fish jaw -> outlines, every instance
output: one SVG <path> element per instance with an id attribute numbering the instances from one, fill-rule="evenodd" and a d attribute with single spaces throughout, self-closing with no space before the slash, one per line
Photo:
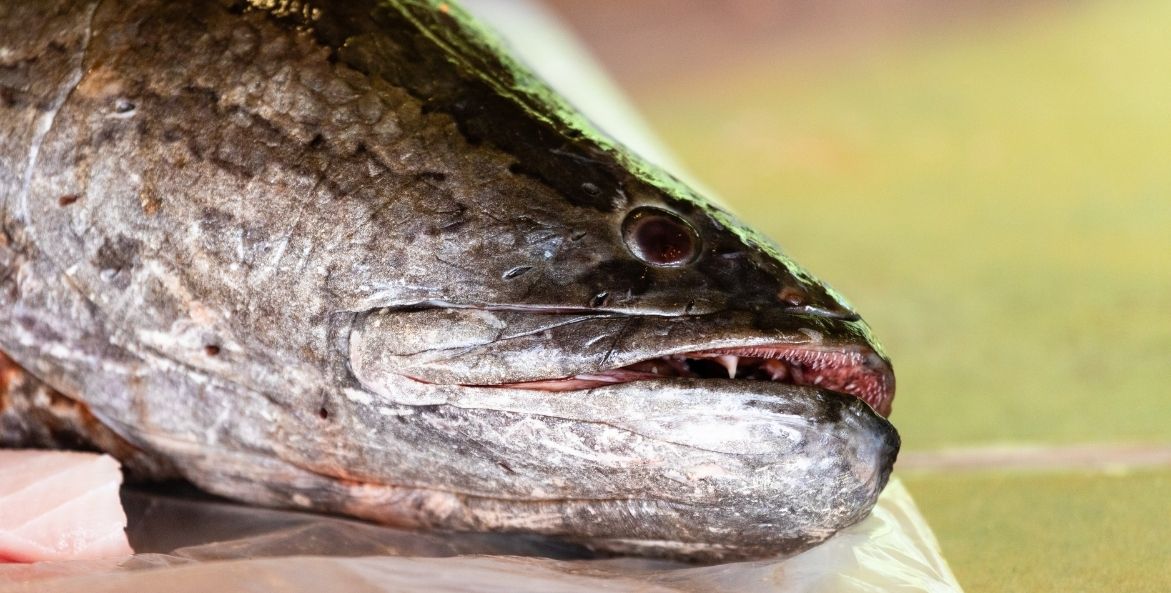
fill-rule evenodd
<path id="1" fill-rule="evenodd" d="M 745 311 L 689 317 L 599 315 L 595 313 L 468 307 L 408 311 L 382 310 L 357 319 L 350 336 L 350 369 L 366 391 L 369 406 L 392 405 L 407 411 L 403 422 L 421 421 L 436 405 L 461 411 L 447 450 L 474 451 L 482 467 L 446 479 L 464 501 L 492 498 L 498 510 L 489 529 L 532 531 L 571 538 L 601 550 L 702 560 L 760 557 L 804 550 L 869 514 L 887 480 L 899 448 L 898 434 L 886 419 L 894 393 L 894 372 L 861 320 L 802 316 L 763 317 Z M 451 461 L 451 468 L 469 469 L 466 463 Z"/>
<path id="2" fill-rule="evenodd" d="M 573 392 L 550 393 L 527 389 L 429 385 L 410 381 L 365 403 L 355 402 L 338 416 L 352 423 L 345 434 L 365 434 L 374 439 L 380 431 L 412 423 L 420 448 L 431 438 L 443 440 L 445 453 L 424 472 L 395 471 L 390 464 L 372 463 L 364 474 L 357 463 L 312 461 L 316 475 L 338 475 L 337 484 L 353 486 L 344 499 L 343 513 L 436 529 L 535 533 L 569 538 L 599 550 L 710 561 L 775 556 L 803 551 L 866 516 L 884 487 L 897 454 L 899 439 L 892 425 L 859 399 L 813 387 L 761 382 L 746 390 L 746 380 L 677 378 L 622 383 Z M 418 506 L 375 504 L 388 489 L 409 494 Z M 335 448 L 355 447 L 354 457 L 373 458 L 377 452 L 361 450 L 370 441 L 335 444 Z M 378 417 L 378 409 L 391 404 L 400 412 L 395 424 Z M 417 429 L 428 425 L 430 438 Z"/>

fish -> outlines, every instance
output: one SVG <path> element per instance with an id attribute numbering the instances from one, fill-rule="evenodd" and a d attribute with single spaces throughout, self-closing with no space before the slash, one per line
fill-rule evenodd
<path id="1" fill-rule="evenodd" d="M 538 534 L 563 539 L 596 551 L 710 562 L 795 554 L 866 518 L 888 480 L 901 442 L 889 417 L 896 383 L 889 358 L 852 305 L 763 236 L 673 176 L 610 139 L 508 53 L 501 42 L 452 2 L 433 0 L 223 0 L 0 0 L 0 445 L 98 449 L 119 459 L 134 480 L 184 479 L 204 491 L 249 504 L 340 514 L 420 530 Z"/>

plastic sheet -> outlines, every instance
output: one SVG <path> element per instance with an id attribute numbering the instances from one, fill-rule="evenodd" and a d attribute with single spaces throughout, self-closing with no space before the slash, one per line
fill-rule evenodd
<path id="1" fill-rule="evenodd" d="M 938 545 L 901 482 L 892 480 L 870 518 L 811 550 L 788 559 L 699 566 L 632 558 L 580 559 L 581 549 L 551 540 L 520 536 L 417 533 L 330 517 L 247 507 L 223 502 L 129 491 L 124 496 L 130 521 L 129 536 L 139 554 L 124 561 L 84 561 L 0 566 L 0 592 L 31 591 L 74 593 L 157 591 L 200 592 L 219 590 L 292 593 L 443 592 L 620 592 L 855 593 L 899 592 L 950 593 L 961 591 L 938 551 Z"/>

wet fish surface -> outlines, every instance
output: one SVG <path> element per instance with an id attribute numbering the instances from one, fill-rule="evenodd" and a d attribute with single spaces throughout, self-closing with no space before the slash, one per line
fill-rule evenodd
<path id="1" fill-rule="evenodd" d="M 887 417 L 895 389 L 892 367 L 867 326 L 842 298 L 732 216 L 599 133 L 512 59 L 453 4 L 418 0 L 330 2 L 60 1 L 0 1 L 0 351 L 0 446 L 94 447 L 117 456 L 140 479 L 181 477 L 210 492 L 249 503 L 339 513 L 412 528 L 549 534 L 602 551 L 716 560 L 779 555 L 804 550 L 865 517 L 888 479 L 900 442 Z"/>

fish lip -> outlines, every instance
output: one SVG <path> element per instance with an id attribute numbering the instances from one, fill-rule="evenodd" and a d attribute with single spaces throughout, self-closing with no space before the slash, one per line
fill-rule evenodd
<path id="1" fill-rule="evenodd" d="M 507 374 L 481 373 L 482 377 L 403 369 L 390 372 L 418 383 L 478 388 L 508 388 L 537 391 L 568 392 L 655 378 L 650 376 L 620 378 L 613 375 L 653 360 L 668 357 L 714 358 L 720 356 L 749 356 L 770 349 L 785 356 L 769 354 L 763 358 L 781 358 L 793 363 L 795 358 L 839 357 L 830 370 L 861 370 L 871 385 L 870 389 L 851 388 L 847 380 L 812 386 L 860 398 L 882 417 L 889 417 L 895 392 L 895 376 L 891 364 L 859 315 L 845 306 L 830 308 L 808 305 L 772 309 L 746 308 L 725 309 L 711 313 L 681 315 L 524 304 L 455 303 L 447 301 L 430 300 L 379 308 L 380 311 L 453 310 L 466 309 L 483 311 L 549 315 L 578 315 L 591 319 L 623 319 L 629 322 L 645 321 L 661 324 L 701 321 L 710 326 L 707 331 L 684 330 L 678 337 L 668 325 L 655 325 L 653 333 L 640 326 L 634 332 L 618 331 L 619 337 L 628 342 L 598 356 L 584 355 L 582 364 L 565 375 L 531 373 L 521 370 L 509 378 Z M 439 360 L 444 361 L 462 357 L 476 348 L 465 348 Z M 640 331 L 647 342 L 675 342 L 647 347 L 643 340 L 630 342 Z M 731 334 L 724 338 L 713 338 L 713 334 Z M 787 381 L 789 385 L 801 386 L 801 381 Z M 854 359 L 848 364 L 843 364 L 843 357 Z"/>
<path id="2" fill-rule="evenodd" d="M 785 342 L 774 342 L 742 346 L 726 346 L 665 352 L 624 366 L 565 377 L 486 385 L 465 385 L 471 387 L 493 387 L 555 392 L 582 391 L 602 386 L 677 378 L 701 378 L 708 381 L 730 381 L 750 386 L 754 383 L 779 383 L 834 392 L 859 398 L 885 419 L 890 416 L 895 390 L 895 374 L 888 360 L 868 345 L 853 343 L 834 345 Z M 712 360 L 729 370 L 729 378 L 710 376 L 690 370 L 695 361 Z M 747 359 L 753 368 L 741 378 L 742 362 Z M 661 368 L 667 369 L 666 374 L 659 374 Z M 773 376 L 761 376 L 762 371 Z"/>

